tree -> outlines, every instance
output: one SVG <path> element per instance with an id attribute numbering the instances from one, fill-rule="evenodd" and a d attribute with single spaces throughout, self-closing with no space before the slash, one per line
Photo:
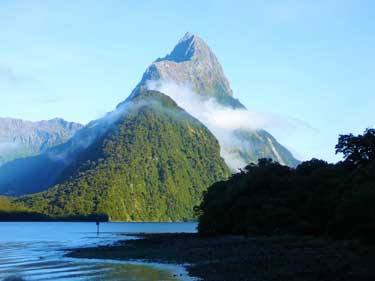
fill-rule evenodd
<path id="1" fill-rule="evenodd" d="M 340 135 L 339 138 L 338 143 L 335 148 L 337 153 L 343 153 L 346 162 L 356 166 L 368 163 L 375 160 L 375 129 L 367 128 L 363 135 L 354 136 L 353 134 L 344 135 Z"/>
<path id="2" fill-rule="evenodd" d="M 329 165 L 328 164 L 326 161 L 317 159 L 316 158 L 312 158 L 311 160 L 303 162 L 299 165 L 296 167 L 297 172 L 309 175 L 314 171 L 320 169 L 325 168 Z"/>

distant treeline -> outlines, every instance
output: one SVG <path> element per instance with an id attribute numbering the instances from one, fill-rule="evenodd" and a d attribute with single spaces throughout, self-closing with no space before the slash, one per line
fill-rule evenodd
<path id="1" fill-rule="evenodd" d="M 357 239 L 375 242 L 375 129 L 367 129 L 363 135 L 341 135 L 336 146 L 336 153 L 343 153 L 345 160 L 335 164 L 329 164 L 325 161 L 314 159 L 302 163 L 295 169 L 277 163 L 267 159 L 260 159 L 257 165 L 251 164 L 227 180 L 213 184 L 204 195 L 204 199 L 200 206 L 196 207 L 196 212 L 199 217 L 199 224 L 198 229 L 201 234 L 211 235 L 220 234 L 267 235 L 284 234 L 326 236 L 339 239 Z"/>
<path id="2" fill-rule="evenodd" d="M 102 222 L 106 222 L 109 220 L 107 215 L 101 214 L 93 214 L 85 216 L 81 215 L 70 216 L 54 217 L 49 216 L 35 212 L 23 211 L 0 211 L 0 221 L 3 222 L 44 222 L 55 221 L 78 222 L 85 222 L 96 221 L 98 220 Z"/>

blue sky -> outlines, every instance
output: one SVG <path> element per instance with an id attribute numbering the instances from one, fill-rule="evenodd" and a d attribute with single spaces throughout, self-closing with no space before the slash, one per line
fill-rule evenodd
<path id="1" fill-rule="evenodd" d="M 367 127 L 374 126 L 375 114 L 375 16 L 375 1 L 357 0 L 308 0 L 189 1 L 20 1 L 2 0 L 0 4 L 0 116 L 37 120 L 59 117 L 84 123 L 101 116 L 126 98 L 139 80 L 146 67 L 154 60 L 167 54 L 187 30 L 198 35 L 207 42 L 221 62 L 235 95 L 249 108 L 266 114 L 271 113 L 283 118 L 296 119 L 301 125 L 291 128 L 275 130 L 275 136 L 301 159 L 316 157 L 335 162 L 339 157 L 334 155 L 334 146 L 340 133 L 360 133 Z"/>

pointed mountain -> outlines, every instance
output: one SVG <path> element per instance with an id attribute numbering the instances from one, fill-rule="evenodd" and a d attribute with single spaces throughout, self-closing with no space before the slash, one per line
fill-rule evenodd
<path id="1" fill-rule="evenodd" d="M 238 100 L 233 98 L 233 94 L 228 81 L 220 64 L 217 58 L 205 42 L 201 38 L 190 33 L 186 33 L 179 41 L 170 54 L 166 55 L 164 58 L 159 58 L 148 67 L 143 76 L 140 82 L 133 91 L 131 96 L 136 94 L 139 90 L 147 88 L 147 82 L 160 80 L 165 81 L 172 81 L 177 84 L 190 87 L 196 92 L 203 96 L 212 97 L 223 104 L 232 106 L 236 108 L 242 108 L 243 106 Z"/>
<path id="2" fill-rule="evenodd" d="M 142 89 L 148 88 L 150 81 L 171 82 L 181 86 L 189 86 L 195 93 L 208 99 L 213 98 L 221 105 L 236 109 L 246 110 L 245 106 L 238 100 L 234 98 L 230 85 L 217 58 L 205 42 L 199 37 L 188 32 L 179 41 L 170 54 L 163 58 L 159 58 L 147 68 L 140 82 L 133 91 L 131 97 L 135 95 Z M 227 164 L 234 170 L 240 168 L 250 162 L 256 162 L 260 158 L 270 158 L 282 164 L 294 167 L 300 162 L 295 159 L 291 152 L 278 142 L 271 134 L 264 130 L 246 130 L 239 128 L 232 131 L 228 131 L 228 138 L 234 137 L 238 140 L 232 145 L 221 143 L 222 155 L 226 155 Z M 220 140 L 220 136 L 218 134 L 216 137 Z"/>
<path id="3" fill-rule="evenodd" d="M 182 109 L 170 98 L 158 92 L 152 91 L 143 91 L 128 103 L 127 109 L 121 112 L 116 120 L 101 137 L 97 138 L 90 146 L 79 154 L 74 161 L 65 171 L 69 176 L 64 181 L 45 192 L 20 198 L 16 202 L 25 204 L 32 210 L 53 216 L 84 215 L 95 213 L 105 213 L 113 220 L 140 221 L 164 221 L 193 219 L 193 209 L 201 200 L 203 191 L 211 184 L 228 176 L 229 171 L 224 161 L 220 156 L 220 148 L 218 142 L 205 126 Z"/>

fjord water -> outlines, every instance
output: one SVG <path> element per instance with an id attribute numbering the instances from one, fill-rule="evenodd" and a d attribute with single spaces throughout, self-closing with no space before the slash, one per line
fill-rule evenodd
<path id="1" fill-rule="evenodd" d="M 153 264 L 138 262 L 123 262 L 107 260 L 92 260 L 65 258 L 64 253 L 70 248 L 110 244 L 119 240 L 130 239 L 120 234 L 143 233 L 196 232 L 196 223 L 191 222 L 183 223 L 101 223 L 100 228 L 100 234 L 97 235 L 95 222 L 0 222 L 0 280 L 120 280 L 145 281 L 164 280 L 168 281 L 185 280 L 190 280 L 182 266 L 175 265 Z"/>

